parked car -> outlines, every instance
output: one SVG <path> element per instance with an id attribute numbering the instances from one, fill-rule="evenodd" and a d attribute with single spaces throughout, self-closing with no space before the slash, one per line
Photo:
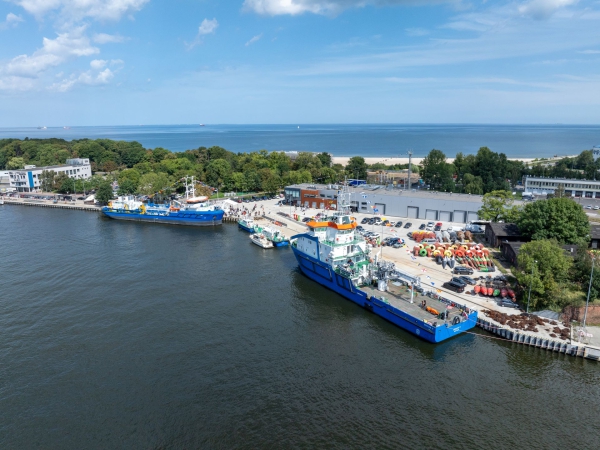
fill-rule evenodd
<path id="1" fill-rule="evenodd" d="M 398 228 L 402 227 L 403 223 L 402 221 L 397 221 L 399 222 L 396 222 L 394 226 Z"/>
<path id="2" fill-rule="evenodd" d="M 419 226 L 419 230 L 424 230 L 426 228 L 426 224 L 422 224 Z"/>
<path id="3" fill-rule="evenodd" d="M 383 220 L 381 223 L 381 225 L 385 226 L 389 226 L 390 225 L 390 221 L 386 219 L 387 220 Z"/>
<path id="4" fill-rule="evenodd" d="M 404 247 L 406 244 L 403 242 L 395 242 L 397 243 L 393 244 L 393 248 L 397 248 L 396 249 Z"/>
<path id="5" fill-rule="evenodd" d="M 458 293 L 463 293 L 464 291 L 464 285 L 457 283 L 453 281 L 448 281 L 450 282 L 445 282 L 443 285 L 445 288 Z"/>
<path id="6" fill-rule="evenodd" d="M 468 276 L 463 275 L 458 277 L 458 278 L 462 280 L 467 284 L 471 285 L 475 285 L 476 283 L 476 281 L 472 278 Z"/>
<path id="7" fill-rule="evenodd" d="M 302 220 L 302 222 L 306 223 L 312 220 L 312 218 L 308 217 L 304 217 Z"/>
<path id="8" fill-rule="evenodd" d="M 356 227 L 356 230 L 359 231 L 359 232 L 365 230 L 363 229 L 365 228 L 360 225 Z"/>
<path id="9" fill-rule="evenodd" d="M 466 287 L 467 285 L 467 283 L 459 277 L 454 277 L 449 281 L 454 282 L 460 284 Z"/>
<path id="10" fill-rule="evenodd" d="M 366 217 L 362 219 L 361 224 L 367 224 L 369 222 L 369 218 Z"/>
<path id="11" fill-rule="evenodd" d="M 412 227 L 412 223 L 408 222 L 404 225 L 404 228 L 407 229 L 411 227 Z"/>
<path id="12" fill-rule="evenodd" d="M 468 275 L 472 275 L 473 273 L 473 269 L 469 267 L 465 266 L 456 266 L 454 269 L 453 273 L 455 274 Z"/>
<path id="13" fill-rule="evenodd" d="M 587 205 L 583 208 L 586 209 L 592 209 L 592 206 L 591 205 Z"/>
<path id="14" fill-rule="evenodd" d="M 507 299 L 501 299 L 497 302 L 499 306 L 513 308 L 518 309 L 519 307 L 517 304 Z"/>

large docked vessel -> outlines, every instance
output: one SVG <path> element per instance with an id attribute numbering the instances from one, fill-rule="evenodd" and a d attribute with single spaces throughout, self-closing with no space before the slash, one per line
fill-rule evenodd
<path id="1" fill-rule="evenodd" d="M 194 181 L 192 176 L 190 184 L 186 178 L 186 197 L 184 202 L 172 201 L 168 204 L 161 204 L 145 203 L 137 200 L 132 196 L 124 196 L 112 201 L 106 206 L 102 208 L 102 212 L 108 217 L 113 219 L 193 226 L 203 226 L 218 225 L 222 223 L 224 211 L 217 206 L 208 202 L 208 197 L 195 197 Z"/>
<path id="2" fill-rule="evenodd" d="M 439 296 L 435 293 L 424 293 L 418 278 L 397 270 L 395 264 L 370 257 L 370 247 L 361 236 L 355 233 L 356 223 L 349 213 L 348 202 L 344 202 L 345 192 L 339 195 L 339 205 L 341 210 L 319 222 L 313 221 L 308 222 L 309 232 L 292 236 L 292 249 L 302 272 L 311 279 L 325 286 L 357 304 L 410 332 L 430 342 L 437 343 L 474 327 L 477 321 L 477 311 L 472 311 L 465 306 Z"/>

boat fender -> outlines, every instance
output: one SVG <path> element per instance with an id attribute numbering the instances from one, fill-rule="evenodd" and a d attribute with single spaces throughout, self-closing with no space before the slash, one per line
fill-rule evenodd
<path id="1" fill-rule="evenodd" d="M 455 316 L 452 322 L 454 326 L 455 325 L 456 325 L 460 323 L 460 318 L 459 316 Z"/>

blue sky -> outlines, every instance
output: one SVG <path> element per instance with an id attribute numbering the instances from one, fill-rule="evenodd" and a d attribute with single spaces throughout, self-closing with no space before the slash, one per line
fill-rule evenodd
<path id="1" fill-rule="evenodd" d="M 131 124 L 234 123 L 600 123 L 600 1 L 594 0 L 249 0 L 0 0 L 0 126 L 126 125 Z"/>

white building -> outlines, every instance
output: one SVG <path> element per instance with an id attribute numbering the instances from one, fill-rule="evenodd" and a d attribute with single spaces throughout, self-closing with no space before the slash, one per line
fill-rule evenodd
<path id="1" fill-rule="evenodd" d="M 537 195 L 553 194 L 559 186 L 563 186 L 566 196 L 589 198 L 600 198 L 600 181 L 559 178 L 533 177 L 524 177 L 524 193 L 539 194 Z"/>
<path id="2" fill-rule="evenodd" d="M 70 178 L 79 179 L 89 179 L 92 175 L 91 166 L 88 158 L 67 159 L 65 165 L 38 167 L 31 165 L 26 166 L 21 170 L 12 170 L 0 172 L 0 178 L 8 179 L 8 190 L 16 189 L 19 192 L 36 192 L 40 191 L 40 176 L 43 171 L 53 171 L 57 174 L 64 173 Z"/>

